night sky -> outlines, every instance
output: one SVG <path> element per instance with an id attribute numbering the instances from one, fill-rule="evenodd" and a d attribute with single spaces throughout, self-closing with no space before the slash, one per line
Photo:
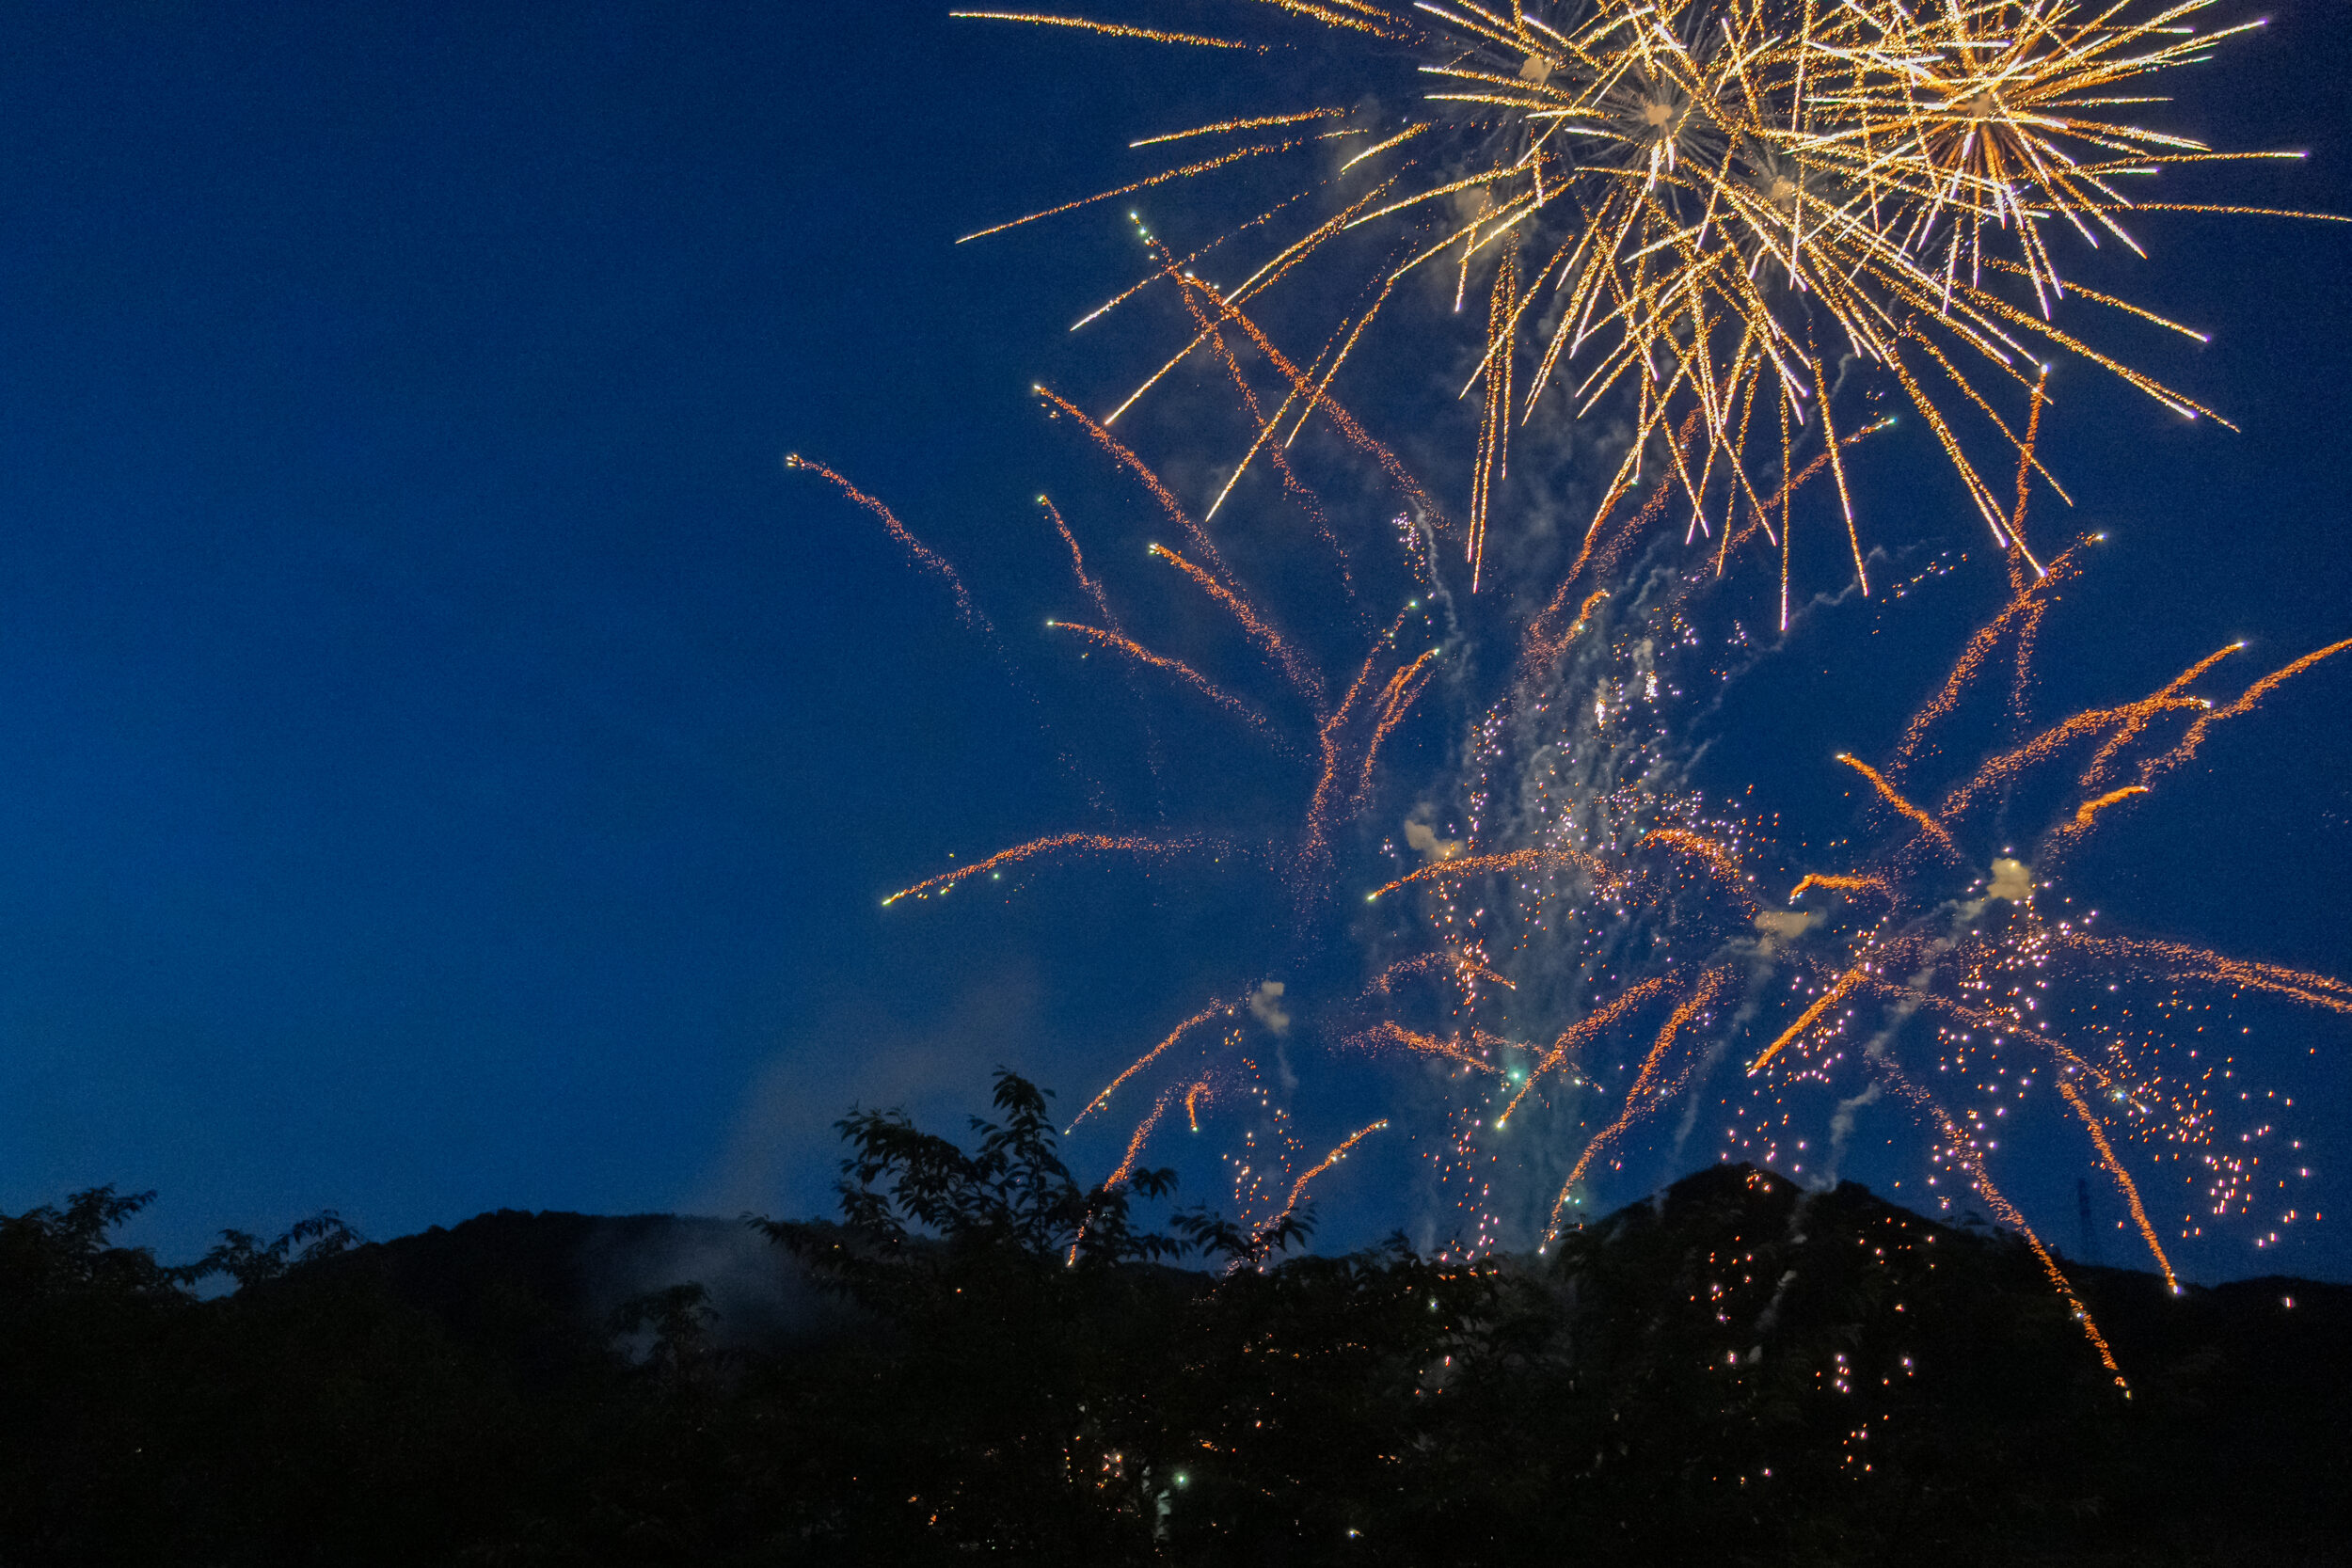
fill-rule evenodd
<path id="1" fill-rule="evenodd" d="M 1137 275 L 1124 201 L 962 247 L 956 235 L 1161 167 L 1125 143 L 1246 103 L 1287 69 L 946 19 L 937 5 L 18 6 L 0 70 L 0 1207 L 13 1212 L 102 1181 L 162 1194 L 135 1238 L 184 1257 L 224 1225 L 267 1231 L 326 1205 L 379 1237 L 498 1207 L 814 1213 L 829 1204 L 833 1121 L 855 1100 L 945 1123 L 979 1105 L 998 1062 L 1058 1088 L 1069 1108 L 1249 961 L 1221 907 L 1091 868 L 1035 879 L 1012 900 L 881 910 L 882 895 L 1005 843 L 1108 820 L 1061 757 L 1102 738 L 1089 688 L 1036 623 L 1075 610 L 1032 497 L 1048 489 L 1140 561 L 1110 480 L 1026 395 L 1042 379 L 1097 409 L 1135 378 L 1130 341 L 1064 329 Z M 2245 430 L 2190 426 L 2077 370 L 2062 372 L 2048 449 L 2081 504 L 2061 526 L 2113 537 L 2047 634 L 2045 713 L 2138 694 L 2218 642 L 2246 636 L 2262 669 L 2352 632 L 2345 472 L 2352 229 L 2186 218 L 2157 225 L 2133 294 L 2214 334 L 2155 365 Z M 2352 973 L 2352 666 L 2335 666 L 2243 723 L 2085 866 L 2119 927 L 2338 974 Z M 1754 721 L 1710 753 L 1722 787 L 1752 781 L 1803 834 L 1841 833 L 1847 784 L 1827 754 L 1883 748 L 2000 585 L 1933 453 L 1890 440 L 1862 488 L 1891 546 L 1978 553 L 1899 609 L 1822 616 L 1753 682 Z M 2351 51 L 2334 6 L 2296 0 L 2200 81 L 2172 121 L 2232 145 L 2310 148 L 2308 164 L 2262 176 L 2263 201 L 2352 213 Z M 2247 1011 L 2263 1085 L 2296 1094 L 2328 1221 L 2278 1253 L 2207 1248 L 2187 1273 L 2352 1275 L 2352 1032 L 2342 1019 Z M 1003 632 L 1000 658 L 865 517 L 780 461 L 794 451 L 843 469 L 959 563 Z M 1409 1154 L 1353 1164 L 1325 1203 L 1333 1245 L 1388 1229 Z M 1400 442 L 1447 499 L 1464 487 L 1467 448 L 1439 419 Z M 1206 234 L 1214 193 L 1170 191 L 1141 203 L 1156 226 Z M 1418 384 L 1357 398 L 1367 419 L 1428 421 Z M 1428 367 L 1449 371 L 1463 346 L 1426 317 Z M 2074 1169 L 2024 1178 L 2071 1201 Z M 1119 1153 L 1109 1134 L 1076 1147 L 1099 1169 Z M 1119 811 L 1132 776 L 1097 775 Z"/>

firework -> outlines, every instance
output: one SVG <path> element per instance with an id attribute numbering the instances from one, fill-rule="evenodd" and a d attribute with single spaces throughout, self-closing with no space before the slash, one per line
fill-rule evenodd
<path id="1" fill-rule="evenodd" d="M 1189 541 L 1186 554 L 1153 540 L 1145 546 L 1148 560 L 1172 569 L 1180 597 L 1199 594 L 1257 656 L 1246 677 L 1271 688 L 1274 701 L 1263 707 L 1209 677 L 1197 663 L 1160 652 L 1124 631 L 1109 589 L 1090 570 L 1069 518 L 1042 496 L 1038 499 L 1065 550 L 1070 575 L 1106 626 L 1048 618 L 1047 632 L 1115 657 L 1130 671 L 1156 674 L 1274 744 L 1277 760 L 1296 768 L 1295 816 L 1267 841 L 1251 833 L 1194 832 L 1162 835 L 1073 831 L 1048 833 L 941 870 L 882 898 L 884 907 L 940 898 L 973 881 L 1020 880 L 1052 865 L 1081 859 L 1180 862 L 1252 873 L 1270 869 L 1282 894 L 1295 943 L 1311 947 L 1337 892 L 1334 846 L 1375 800 L 1384 752 L 1420 708 L 1442 661 L 1439 647 L 1413 645 L 1433 617 L 1429 608 L 1413 599 L 1361 642 L 1343 688 L 1308 646 L 1292 637 L 1221 554 L 1216 542 L 1138 454 L 1066 402 L 1040 388 L 1048 418 L 1068 420 L 1125 473 Z M 1150 1097 L 1108 1180 L 1124 1181 L 1179 1105 L 1192 1128 L 1219 1104 L 1258 1120 L 1231 1162 L 1245 1219 L 1260 1230 L 1280 1224 L 1301 1201 L 1309 1184 L 1387 1121 L 1362 1128 L 1315 1162 L 1263 1084 L 1252 1051 L 1255 1007 L 1229 991 L 1192 1011 L 1108 1083 L 1072 1121 L 1071 1132 L 1106 1108 L 1120 1091 L 1148 1074 Z M 951 565 L 911 535 L 884 505 L 830 470 L 817 469 L 858 506 L 882 520 L 915 565 L 962 588 Z M 1502 978 L 1459 955 L 1453 968 L 1464 980 Z M 961 591 L 957 606 L 975 628 L 993 628 Z M 1473 1039 L 1459 1054 L 1492 1045 Z M 1404 1036 L 1394 1045 L 1422 1049 Z"/>
<path id="2" fill-rule="evenodd" d="M 1930 1142 L 1931 1186 L 1957 1180 L 2032 1246 L 2110 1371 L 2114 1361 L 2061 1267 L 1992 1175 L 2000 1132 L 2029 1085 L 2053 1088 L 2168 1282 L 2177 1277 L 2140 1183 L 2188 1154 L 2201 1171 L 2208 1219 L 2252 1202 L 2263 1155 L 2219 1145 L 2212 1075 L 2185 1045 L 2132 1019 L 2198 1006 L 2192 990 L 2261 996 L 2352 1016 L 2352 983 L 2167 941 L 2095 934 L 2094 915 L 2074 911 L 2056 881 L 2070 852 L 2151 794 L 2217 730 L 2352 646 L 2335 643 L 2287 662 L 2226 702 L 2194 694 L 2235 646 L 2201 659 L 2142 699 L 2067 716 L 1961 774 L 1926 808 L 1888 779 L 1898 762 L 1923 772 L 1939 722 L 1962 705 L 2006 650 L 2019 658 L 2044 580 L 2021 574 L 2010 604 L 1965 647 L 1952 677 L 1908 725 L 1886 768 L 1840 753 L 1890 827 L 1849 866 L 1803 870 L 1782 911 L 1758 907 L 1756 875 L 1787 856 L 1756 823 L 1708 817 L 1628 717 L 1659 703 L 1659 676 L 1637 668 L 1658 644 L 1695 640 L 1681 589 L 1647 595 L 1619 626 L 1587 625 L 1585 653 L 1552 682 L 1526 680 L 1484 724 L 1490 771 L 1472 797 L 1468 852 L 1397 879 L 1376 895 L 1417 888 L 1432 932 L 1504 955 L 1496 967 L 1519 982 L 1510 993 L 1458 990 L 1447 1068 L 1535 1058 L 1505 1091 L 1460 1101 L 1467 1135 L 1454 1159 L 1454 1180 L 1490 1193 L 1497 1135 L 1545 1105 L 1581 1127 L 1540 1228 L 1549 1243 L 1581 1208 L 1584 1183 L 1635 1126 L 1680 1100 L 1695 1117 L 1712 1060 L 1747 1038 L 1723 1152 L 1788 1163 L 1802 1177 L 1805 1153 L 1785 1108 L 1797 1093 L 1855 1080 L 1912 1109 Z M 1979 847 L 1979 803 L 2030 778 L 2070 790 L 2027 857 Z M 1597 1053 L 1648 1033 L 1648 1044 L 1613 1110 L 1602 1094 Z M 1563 1006 L 1579 1019 L 1544 1049 L 1518 1044 L 1511 1022 Z M 1506 759 L 1523 755 L 1543 768 L 1507 786 Z M 1482 1235 L 1508 1229 L 1502 1214 L 1477 1213 Z M 1449 972 L 1434 956 L 1416 972 L 1443 983 Z M 2202 1232 L 2191 1212 L 2182 1236 Z"/>
<path id="3" fill-rule="evenodd" d="M 1653 467 L 1670 478 L 1693 531 L 1716 538 L 1718 571 L 1742 513 L 1771 534 L 1787 571 L 1789 477 L 1807 447 L 1831 467 L 1856 578 L 1868 592 L 1867 560 L 1844 468 L 1835 361 L 1855 359 L 1931 430 L 1997 546 L 2025 551 L 2020 513 L 1995 497 L 1975 454 L 1990 441 L 2030 467 L 2048 359 L 2073 356 L 2106 370 L 2185 419 L 2219 416 L 2057 322 L 2071 300 L 2203 338 L 2148 308 L 2066 280 L 2051 235 L 2145 251 L 2130 224 L 2152 213 L 2269 214 L 2248 201 L 2145 201 L 2133 194 L 2164 170 L 2298 155 L 2223 151 L 2133 118 L 2163 102 L 2164 80 L 2259 22 L 2197 30 L 2210 0 L 2092 8 L 2069 0 L 1945 0 L 1908 10 L 1896 0 L 1576 0 L 1500 8 L 1455 0 L 1411 6 L 1260 0 L 1375 69 L 1409 58 L 1425 85 L 1417 103 L 1391 119 L 1288 106 L 1139 139 L 1136 146 L 1348 122 L 1197 158 L 1141 181 L 980 231 L 986 234 L 1173 181 L 1207 178 L 1242 161 L 1344 146 L 1338 168 L 1212 242 L 1212 249 L 1327 188 L 1335 206 L 1233 287 L 1216 289 L 1156 244 L 1161 277 L 1180 289 L 1196 331 L 1136 397 L 1193 350 L 1240 330 L 1279 361 L 1281 388 L 1225 492 L 1263 450 L 1278 454 L 1318 411 L 1353 425 L 1331 397 L 1340 372 L 1404 280 L 1425 268 L 1451 268 L 1457 311 L 1476 273 L 1485 282 L 1483 349 L 1464 388 L 1483 405 L 1462 542 L 1476 578 L 1512 436 L 1553 388 L 1575 416 L 1609 403 L 1630 415 L 1631 433 L 1594 515 L 1595 530 Z M 1244 309 L 1356 230 L 1387 233 L 1394 256 L 1306 370 L 1282 357 Z M 1199 47 L 1239 43 L 1067 17 L 1007 17 Z M 2024 430 L 1999 409 L 2003 398 L 2027 401 Z"/>

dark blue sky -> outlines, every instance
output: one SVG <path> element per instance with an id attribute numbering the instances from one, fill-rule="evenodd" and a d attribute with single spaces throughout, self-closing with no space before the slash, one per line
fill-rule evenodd
<path id="1" fill-rule="evenodd" d="M 1012 690 L 878 533 L 778 460 L 806 451 L 882 493 L 1008 614 L 1051 557 L 1026 500 L 1073 465 L 1023 396 L 1035 378 L 1098 391 L 1119 379 L 1061 331 L 1135 264 L 1112 213 L 957 248 L 955 234 L 1139 171 L 1122 144 L 1231 89 L 1151 51 L 948 22 L 933 5 L 608 4 L 18 7 L 0 71 L 0 1209 L 104 1180 L 164 1192 L 142 1238 L 184 1254 L 221 1224 L 265 1228 L 326 1204 L 380 1236 L 494 1208 L 815 1210 L 831 1173 L 827 1124 L 856 1097 L 944 1117 L 976 1104 L 1000 1059 L 1078 1096 L 1218 967 L 1208 914 L 1081 887 L 1046 906 L 883 916 L 877 896 L 943 863 L 1064 824 L 1082 805 L 1039 721 L 1074 717 Z M 2188 379 L 2249 432 L 2187 431 L 2088 384 L 2067 413 L 2067 473 L 2118 545 L 2056 644 L 2051 703 L 2116 697 L 2234 634 L 2285 657 L 2352 626 L 2344 526 L 2346 235 L 2275 227 L 2179 230 L 2163 303 L 2217 329 Z M 2336 973 L 2352 969 L 2346 682 L 2339 676 L 2259 724 L 2203 791 L 2150 816 L 2106 869 L 2145 926 Z M 2335 89 L 2348 65 L 2331 9 L 2305 0 L 2201 108 L 2232 141 L 2315 149 L 2283 196 L 2352 211 L 2352 138 Z M 1820 717 L 1843 700 L 1792 683 L 1783 698 L 1806 749 L 1857 743 Z M 1915 666 L 1867 672 L 1897 714 L 1932 676 L 1938 643 Z M 1890 505 L 1958 511 L 1956 496 L 1882 485 Z M 2340 1100 L 2323 1113 L 2336 1152 L 2352 1140 Z M 2351 1274 L 2343 1247 L 2305 1263 Z"/>

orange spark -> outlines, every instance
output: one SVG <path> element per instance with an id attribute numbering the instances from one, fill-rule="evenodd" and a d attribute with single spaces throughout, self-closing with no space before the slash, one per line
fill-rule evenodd
<path id="1" fill-rule="evenodd" d="M 1261 1228 L 1261 1234 L 1271 1228 L 1293 1212 L 1309 1183 L 1344 1157 L 1360 1141 L 1374 1132 L 1387 1128 L 1391 1124 L 1384 1118 L 1358 1130 L 1327 1154 L 1323 1160 L 1297 1179 L 1292 1187 L 1284 1204 L 1273 1220 Z"/>
<path id="2" fill-rule="evenodd" d="M 1044 510 L 1071 553 L 1073 576 L 1107 626 L 1117 630 L 1120 624 L 1101 584 L 1088 572 L 1080 546 L 1072 531 L 1055 504 L 1045 495 L 1040 495 L 1037 501 Z"/>
<path id="3" fill-rule="evenodd" d="M 976 607 L 959 575 L 946 560 L 917 540 L 882 501 L 856 487 L 844 477 L 817 461 L 793 453 L 784 459 L 787 468 L 811 472 L 833 483 L 850 500 L 879 519 L 894 540 L 920 566 L 944 579 L 957 605 L 960 618 L 967 625 L 989 630 L 989 623 Z"/>
<path id="4" fill-rule="evenodd" d="M 1073 28 L 1116 37 L 1132 38 L 1151 41 L 1265 54 L 1267 47 L 1216 38 L 1056 15 L 990 11 L 949 11 L 949 19 L 993 20 Z M 1282 119 L 1244 122 L 1240 124 L 1284 123 Z M 1289 119 L 1311 118 L 1296 115 Z"/>
<path id="5" fill-rule="evenodd" d="M 1688 830 L 1668 828 L 1655 830 L 1645 835 L 1644 843 L 1655 841 L 1681 850 L 1708 867 L 1745 903 L 1754 903 L 1745 884 L 1751 879 L 1741 869 L 1736 856 L 1724 846 Z"/>
<path id="6" fill-rule="evenodd" d="M 1857 967 L 1847 972 L 1827 990 L 1820 995 L 1802 1015 L 1752 1063 L 1748 1070 L 1751 1076 L 1760 1071 L 1780 1051 L 1807 1031 L 1833 1006 L 1841 1001 L 1867 977 L 1867 970 Z"/>
<path id="7" fill-rule="evenodd" d="M 1892 897 L 1893 891 L 1889 883 L 1883 878 L 1871 875 L 1846 875 L 1808 873 L 1795 885 L 1788 898 L 1792 902 L 1809 889 L 1816 887 L 1845 893 L 1875 892 Z"/>
<path id="8" fill-rule="evenodd" d="M 1124 853 L 1145 856 L 1169 856 L 1196 851 L 1204 847 L 1202 840 L 1192 838 L 1159 840 L 1130 836 L 1110 836 L 1073 832 L 1047 836 L 996 852 L 985 860 L 944 873 L 895 893 L 882 900 L 884 908 L 907 897 L 927 898 L 970 878 L 1008 865 L 1066 849 L 1103 853 Z"/>
<path id="9" fill-rule="evenodd" d="M 2110 1174 L 2124 1196 L 2133 1219 L 2154 1258 L 2172 1294 L 2180 1293 L 2180 1285 L 2143 1207 L 2136 1183 L 2115 1154 L 2098 1117 L 2067 1076 L 2061 1073 L 2057 1080 L 2059 1091 L 2083 1122 L 2096 1148 L 2101 1164 Z"/>
<path id="10" fill-rule="evenodd" d="M 1495 1118 L 1495 1126 L 1500 1130 L 1542 1076 L 1617 1022 L 1627 1013 L 1660 995 L 1666 988 L 1666 979 L 1655 977 L 1634 985 L 1563 1033 L 1533 1069 L 1502 1113 Z"/>
<path id="11" fill-rule="evenodd" d="M 2285 996 L 2328 1010 L 2352 1014 L 2352 984 L 2323 974 L 2242 959 L 2169 941 L 2095 937 L 2071 930 L 2053 939 L 2058 946 L 2111 964 L 2133 963 L 2179 979 L 2209 982 Z"/>
<path id="12" fill-rule="evenodd" d="M 1397 1046 L 1418 1054 L 1441 1058 L 1471 1069 L 1499 1077 L 1502 1070 L 1463 1042 L 1459 1037 L 1444 1037 L 1415 1031 L 1389 1020 L 1349 1037 L 1346 1044 L 1370 1052 L 1383 1046 Z"/>
<path id="13" fill-rule="evenodd" d="M 1931 817 L 1905 799 L 1874 768 L 1850 754 L 1840 752 L 1836 758 L 1861 773 L 1870 782 L 1881 798 L 1901 816 L 1913 823 L 1955 860 L 1961 859 L 1960 851 L 1948 833 Z"/>
<path id="14" fill-rule="evenodd" d="M 1165 1053 L 1192 1029 L 1220 1015 L 1230 1017 L 1234 1014 L 1233 1005 L 1223 1001 L 1212 1001 L 1206 1007 L 1179 1024 L 1161 1041 L 1123 1071 L 1075 1117 L 1064 1134 L 1073 1131 L 1089 1116 L 1104 1104 L 1118 1088 Z"/>
<path id="15" fill-rule="evenodd" d="M 1877 1068 L 1913 1105 L 1935 1122 L 1955 1162 L 1963 1167 L 1997 1219 L 2022 1233 L 2037 1256 L 2055 1288 L 2072 1307 L 2086 1335 L 2120 1388 L 2129 1390 L 2110 1350 L 2069 1280 L 2028 1223 L 1994 1184 L 1973 1141 L 1926 1092 L 1911 1082 L 1889 1058 L 1877 1058 Z"/>
<path id="16" fill-rule="evenodd" d="M 1212 541 L 1152 469 L 1136 454 L 1076 407 L 1042 386 L 1033 388 L 1043 403 L 1056 411 L 1072 419 L 1095 443 L 1136 478 L 1219 574 L 1227 570 Z"/>
<path id="17" fill-rule="evenodd" d="M 1149 553 L 1176 566 L 1230 613 L 1254 643 L 1281 669 L 1295 689 L 1320 708 L 1323 695 L 1321 681 L 1314 671 L 1244 598 L 1226 587 L 1216 577 L 1165 546 L 1155 544 L 1149 546 Z"/>
<path id="18" fill-rule="evenodd" d="M 1492 855 L 1462 857 L 1428 864 L 1366 895 L 1369 903 L 1403 887 L 1425 880 L 1456 879 L 1538 866 L 1558 869 L 1579 869 L 1613 888 L 1622 884 L 1622 879 L 1595 858 L 1573 850 L 1531 848 Z"/>
<path id="19" fill-rule="evenodd" d="M 1048 628 L 1072 632 L 1101 646 L 1107 647 L 1152 669 L 1165 673 L 1188 685 L 1205 698 L 1269 739 L 1277 738 L 1264 718 L 1244 702 L 1220 689 L 1186 663 L 1156 654 L 1122 635 L 1076 623 L 1047 621 Z"/>
<path id="20" fill-rule="evenodd" d="M 1693 990 L 1677 1006 L 1653 1042 L 1632 1085 L 1628 1090 L 1617 1117 L 1590 1140 L 1572 1168 L 1551 1210 L 1545 1239 L 1547 1244 L 1557 1236 L 1560 1213 L 1593 1159 L 1645 1112 L 1663 1102 L 1673 1091 L 1673 1086 L 1655 1087 L 1659 1067 L 1685 1027 L 1701 1011 L 1715 1005 L 1732 979 L 1731 972 L 1719 969 L 1706 972 Z"/>

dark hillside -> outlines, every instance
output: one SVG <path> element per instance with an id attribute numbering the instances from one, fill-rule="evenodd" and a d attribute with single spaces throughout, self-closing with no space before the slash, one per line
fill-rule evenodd
<path id="1" fill-rule="evenodd" d="M 2339 1563 L 2352 1536 L 2352 1288 L 2273 1278 L 2169 1294 L 2152 1275 L 2086 1266 L 2071 1273 L 2129 1385 L 2128 1399 L 2028 1248 L 1995 1229 L 1935 1225 L 1851 1185 L 1816 1194 L 1748 1166 L 1710 1168 L 1573 1235 L 1552 1257 L 1450 1266 L 1397 1250 L 1342 1259 L 1295 1256 L 1202 1215 L 1178 1215 L 1173 1237 L 1133 1227 L 1127 1197 L 1076 1190 L 1011 1080 L 1011 1122 L 975 1156 L 883 1117 L 860 1123 L 844 1224 L 808 1227 L 503 1212 L 385 1243 L 346 1246 L 329 1227 L 268 1249 L 246 1238 L 213 1260 L 239 1288 L 214 1297 L 105 1234 L 132 1204 L 99 1194 L 0 1223 L 0 1564 L 947 1562 L 1132 1563 L 1921 1562 Z"/>

